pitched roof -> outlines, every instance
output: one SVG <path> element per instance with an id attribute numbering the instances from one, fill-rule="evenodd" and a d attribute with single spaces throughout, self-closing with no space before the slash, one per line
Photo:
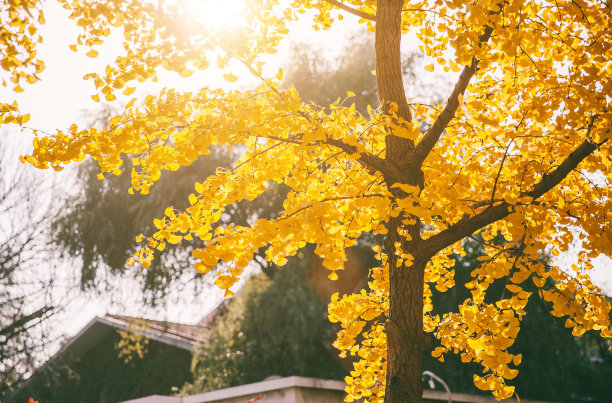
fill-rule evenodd
<path id="1" fill-rule="evenodd" d="M 168 344 L 174 344 L 174 342 L 182 342 L 188 344 L 192 347 L 209 327 L 201 324 L 192 325 L 173 322 L 153 320 L 127 316 L 107 314 L 102 318 L 111 323 L 118 328 L 125 328 L 137 331 L 148 337 L 159 339 L 158 341 Z"/>
<path id="2" fill-rule="evenodd" d="M 80 331 L 66 342 L 54 356 L 51 360 L 57 359 L 65 355 L 79 356 L 87 352 L 103 339 L 113 332 L 119 330 L 128 330 L 133 331 L 158 342 L 174 346 L 189 351 L 193 349 L 199 337 L 203 334 L 207 327 L 199 325 L 191 325 L 172 322 L 160 321 L 127 316 L 106 314 L 102 317 L 95 317 Z"/>
<path id="3" fill-rule="evenodd" d="M 199 324 L 193 325 L 171 322 L 154 320 L 118 315 L 107 314 L 102 317 L 95 317 L 74 336 L 67 340 L 61 347 L 43 366 L 47 366 L 51 363 L 81 357 L 112 333 L 118 330 L 128 330 L 133 331 L 158 342 L 176 347 L 190 352 L 195 346 L 197 341 L 209 327 Z M 22 389 L 31 382 L 42 367 L 36 370 L 18 389 Z"/>

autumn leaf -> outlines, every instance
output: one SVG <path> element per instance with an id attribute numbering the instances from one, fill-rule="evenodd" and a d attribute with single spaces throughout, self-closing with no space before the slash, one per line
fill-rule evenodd
<path id="1" fill-rule="evenodd" d="M 230 73 L 226 74 L 223 74 L 224 79 L 229 82 L 233 82 L 237 81 L 238 77 Z"/>

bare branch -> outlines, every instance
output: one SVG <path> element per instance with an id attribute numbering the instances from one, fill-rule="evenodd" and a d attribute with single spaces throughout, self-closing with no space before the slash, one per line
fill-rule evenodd
<path id="1" fill-rule="evenodd" d="M 505 150 L 504 155 L 500 164 L 500 166 L 494 182 L 494 184 L 490 200 L 490 205 L 493 205 L 493 203 L 495 199 L 495 194 L 498 183 L 506 158 L 507 158 L 509 149 L 514 139 L 513 139 L 508 142 L 508 143 Z"/>
<path id="2" fill-rule="evenodd" d="M 339 1 L 335 0 L 324 0 L 324 1 L 348 12 L 361 18 L 367 19 L 368 20 L 375 21 L 376 19 L 375 15 L 362 11 L 358 10 L 346 5 L 343 3 Z"/>
<path id="3" fill-rule="evenodd" d="M 338 139 L 326 138 L 322 143 L 337 147 L 349 155 L 360 154 L 355 159 L 365 167 L 372 174 L 378 171 L 384 176 L 399 177 L 400 174 L 397 168 L 384 159 L 370 153 L 359 152 L 356 147 L 348 144 Z"/>
<path id="4" fill-rule="evenodd" d="M 425 160 L 454 116 L 459 106 L 459 97 L 463 96 L 471 78 L 476 72 L 478 68 L 478 60 L 473 56 L 470 66 L 465 66 L 443 110 L 429 129 L 423 138 L 416 147 L 416 156 L 421 162 Z M 493 31 L 493 27 L 487 26 L 484 33 L 479 37 L 479 43 L 484 43 L 488 41 Z"/>
<path id="5" fill-rule="evenodd" d="M 385 160 L 371 153 L 358 151 L 356 147 L 348 144 L 339 139 L 328 138 L 324 140 L 319 140 L 317 143 L 328 145 L 338 148 L 346 154 L 355 156 L 355 160 L 367 169 L 373 176 L 377 171 L 384 175 L 393 174 L 395 178 L 399 174 L 397 168 L 396 168 Z M 273 146 L 277 146 L 281 143 L 303 144 L 300 140 L 298 135 L 287 138 L 284 138 L 272 135 L 259 136 L 259 137 L 278 141 L 278 143 Z"/>
<path id="6" fill-rule="evenodd" d="M 0 336 L 4 336 L 9 335 L 7 338 L 10 336 L 10 333 L 14 333 L 19 331 L 19 329 L 24 327 L 28 323 L 34 320 L 43 316 L 47 312 L 53 309 L 53 307 L 45 306 L 34 312 L 30 314 L 23 316 L 4 328 L 0 329 Z"/>
<path id="7" fill-rule="evenodd" d="M 330 202 L 345 200 L 351 200 L 359 198 L 368 198 L 372 197 L 377 198 L 383 198 L 388 197 L 383 194 L 361 194 L 363 195 L 351 196 L 340 196 L 332 198 L 327 198 L 317 201 L 313 202 L 313 203 L 300 208 L 292 212 L 280 217 L 276 221 L 278 222 L 289 218 L 307 209 L 311 208 L 319 203 Z"/>

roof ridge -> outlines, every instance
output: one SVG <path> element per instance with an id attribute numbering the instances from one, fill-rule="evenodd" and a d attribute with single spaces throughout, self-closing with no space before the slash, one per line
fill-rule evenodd
<path id="1" fill-rule="evenodd" d="M 132 316 L 126 315 L 122 315 L 106 313 L 103 317 L 106 318 L 124 320 L 141 320 L 147 322 L 163 323 L 179 325 L 184 326 L 188 326 L 204 328 L 206 327 L 201 325 L 200 326 L 199 322 L 195 324 L 191 324 L 182 322 L 177 322 L 165 320 L 152 319 L 141 317 Z"/>

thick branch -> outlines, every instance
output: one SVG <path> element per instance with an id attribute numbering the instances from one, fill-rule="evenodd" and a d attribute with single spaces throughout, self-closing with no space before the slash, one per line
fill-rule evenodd
<path id="1" fill-rule="evenodd" d="M 341 2 L 336 0 L 323 0 L 326 2 L 346 11 L 361 18 L 367 19 L 373 21 L 377 20 L 375 16 L 369 13 L 359 10 L 353 8 L 349 6 L 348 6 Z"/>
<path id="2" fill-rule="evenodd" d="M 321 142 L 341 149 L 344 152 L 349 155 L 360 154 L 356 159 L 359 162 L 373 175 L 377 170 L 384 176 L 398 177 L 399 173 L 398 169 L 387 161 L 372 154 L 359 152 L 356 147 L 345 143 L 341 140 L 329 138 Z"/>
<path id="3" fill-rule="evenodd" d="M 428 260 L 438 252 L 443 249 L 489 225 L 504 218 L 510 214 L 512 207 L 509 203 L 504 201 L 496 205 L 489 207 L 480 213 L 470 218 L 462 219 L 453 225 L 422 242 L 422 248 L 423 258 Z M 560 183 L 573 170 L 587 157 L 597 149 L 601 144 L 594 144 L 586 140 L 577 148 L 550 174 L 544 174 L 544 176 L 530 191 L 521 193 L 521 196 L 530 196 L 535 200 L 543 195 Z"/>
<path id="4" fill-rule="evenodd" d="M 454 116 L 459 106 L 459 97 L 464 94 L 470 80 L 476 72 L 478 68 L 478 59 L 473 56 L 470 66 L 465 66 L 444 108 L 416 148 L 416 155 L 418 160 L 422 163 L 427 157 Z M 479 43 L 484 43 L 488 41 L 493 31 L 493 27 L 487 26 L 484 33 L 479 37 Z"/>

